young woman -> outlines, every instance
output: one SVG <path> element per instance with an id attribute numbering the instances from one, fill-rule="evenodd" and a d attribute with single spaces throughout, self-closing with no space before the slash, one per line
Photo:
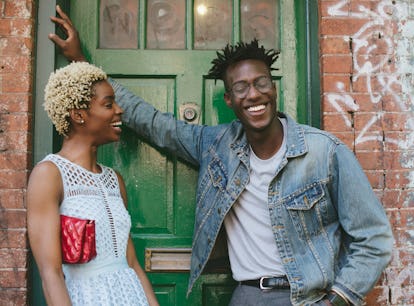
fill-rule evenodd
<path id="1" fill-rule="evenodd" d="M 74 62 L 52 73 L 45 89 L 45 101 L 44 106 L 58 133 L 64 136 L 63 144 L 59 152 L 47 156 L 35 166 L 30 176 L 27 193 L 28 230 L 30 245 L 41 275 L 44 293 L 48 305 L 159 305 L 148 279 L 138 262 L 130 235 L 131 219 L 126 207 L 127 199 L 125 186 L 122 177 L 112 169 L 97 163 L 97 148 L 101 145 L 119 140 L 121 132 L 121 116 L 123 111 L 116 103 L 113 89 L 107 81 L 107 75 L 100 69 L 85 62 Z M 61 231 L 61 215 L 95 221 L 96 257 L 85 263 L 66 264 L 62 262 Z"/>

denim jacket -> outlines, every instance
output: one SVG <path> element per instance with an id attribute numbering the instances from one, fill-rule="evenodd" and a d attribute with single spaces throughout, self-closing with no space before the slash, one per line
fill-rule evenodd
<path id="1" fill-rule="evenodd" d="M 341 142 L 330 134 L 312 127 L 298 124 L 289 116 L 279 114 L 287 119 L 287 151 L 268 190 L 268 205 L 275 241 L 291 286 L 291 300 L 294 305 L 309 305 L 321 299 L 330 287 L 344 294 L 354 305 L 362 305 L 364 296 L 372 289 L 390 259 L 393 240 L 389 222 L 383 208 L 353 153 Z M 197 188 L 195 224 L 193 238 L 189 292 L 206 265 L 226 215 L 245 188 L 249 180 L 249 146 L 241 123 L 237 120 L 230 123 L 214 126 L 195 125 L 176 120 L 172 114 L 160 112 L 110 79 L 115 90 L 117 103 L 124 109 L 123 121 L 150 143 L 180 157 L 199 168 Z"/>

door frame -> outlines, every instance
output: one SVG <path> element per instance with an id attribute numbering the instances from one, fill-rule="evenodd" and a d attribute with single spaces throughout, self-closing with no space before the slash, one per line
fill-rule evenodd
<path id="1" fill-rule="evenodd" d="M 37 163 L 46 155 L 54 151 L 54 146 L 57 142 L 56 135 L 53 131 L 53 126 L 43 109 L 44 89 L 50 74 L 59 62 L 64 63 L 65 59 L 58 52 L 47 36 L 55 31 L 55 27 L 49 17 L 55 15 L 55 7 L 58 3 L 64 11 L 69 12 L 70 0 L 39 0 L 37 10 L 36 48 L 35 63 L 35 80 L 33 96 L 34 127 L 33 134 L 33 164 Z M 300 122 L 320 128 L 321 116 L 319 54 L 318 23 L 318 0 L 295 0 L 294 4 L 297 15 L 296 29 L 301 28 L 306 29 L 300 38 L 298 32 L 295 32 L 298 42 L 297 52 L 301 52 L 298 57 L 297 66 L 297 77 L 299 86 L 304 87 L 298 92 L 306 92 L 305 98 L 299 99 L 297 108 L 304 109 L 306 113 L 298 113 L 296 119 Z M 30 305 L 45 305 L 40 278 L 36 265 L 32 257 L 29 261 L 28 300 Z"/>

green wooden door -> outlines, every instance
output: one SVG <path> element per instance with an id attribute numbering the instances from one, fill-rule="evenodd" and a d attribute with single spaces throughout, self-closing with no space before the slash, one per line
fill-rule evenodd
<path id="1" fill-rule="evenodd" d="M 232 43 L 257 37 L 265 46 L 282 50 L 273 75 L 279 90 L 279 109 L 305 123 L 308 114 L 307 103 L 306 61 L 307 57 L 305 18 L 308 1 L 272 0 L 146 0 L 73 0 L 61 3 L 69 9 L 71 18 L 79 31 L 85 53 L 92 62 L 101 67 L 112 77 L 159 109 L 174 113 L 177 117 L 195 124 L 215 124 L 232 120 L 233 116 L 223 101 L 223 85 L 205 77 L 217 49 L 222 47 L 228 42 Z M 145 268 L 161 305 L 227 305 L 235 284 L 232 280 L 230 271 L 218 265 L 212 265 L 208 272 L 203 274 L 190 295 L 186 297 L 191 251 L 197 171 L 179 160 L 155 149 L 138 139 L 132 131 L 125 128 L 120 142 L 104 146 L 99 152 L 100 161 L 120 171 L 124 177 L 127 187 L 132 224 L 132 234 L 140 263 Z M 64 64 L 58 56 L 56 66 Z"/>

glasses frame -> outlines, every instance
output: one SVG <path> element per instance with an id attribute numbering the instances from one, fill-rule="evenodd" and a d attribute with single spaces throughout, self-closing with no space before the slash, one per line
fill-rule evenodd
<path id="1" fill-rule="evenodd" d="M 272 78 L 268 76 L 261 76 L 259 77 L 252 81 L 254 82 L 249 83 L 245 81 L 240 81 L 233 84 L 229 91 L 231 94 L 237 98 L 241 99 L 245 98 L 248 94 L 250 90 L 252 85 L 258 91 L 262 94 L 265 94 L 269 92 L 272 88 L 274 83 L 273 82 Z M 258 83 L 264 79 L 268 81 L 266 85 L 266 87 L 262 87 L 258 86 Z M 238 85 L 244 85 L 244 87 L 237 91 L 234 91 L 234 87 Z"/>

